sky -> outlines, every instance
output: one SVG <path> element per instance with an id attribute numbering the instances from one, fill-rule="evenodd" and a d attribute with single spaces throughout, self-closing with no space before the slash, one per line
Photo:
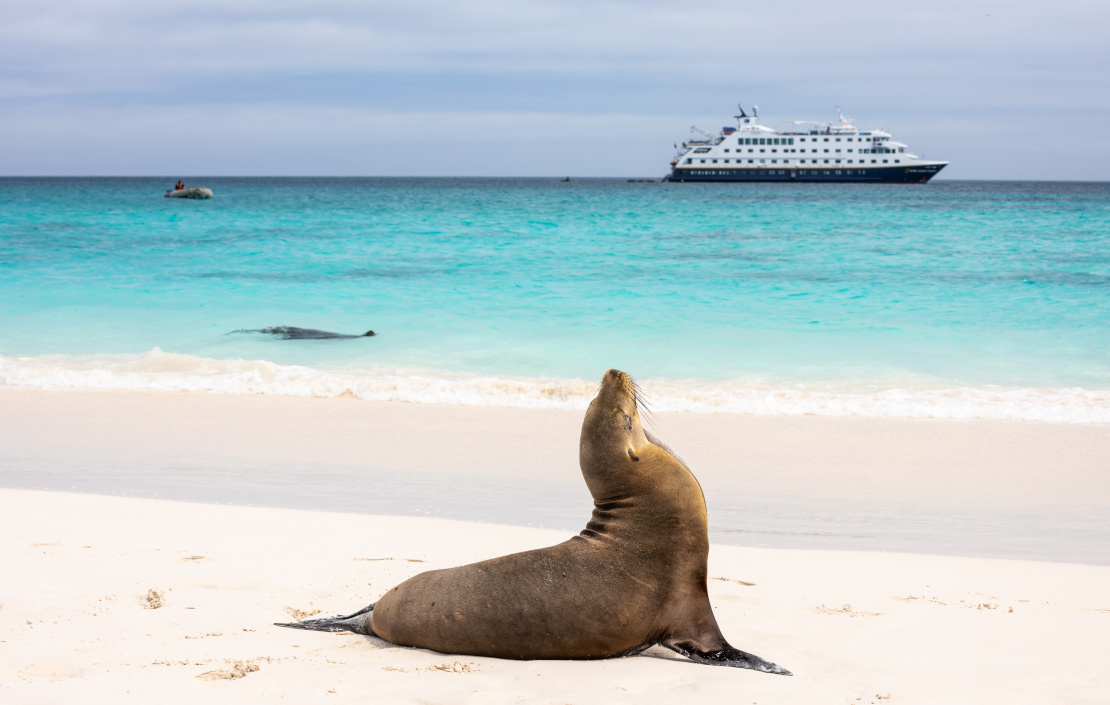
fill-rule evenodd
<path id="1" fill-rule="evenodd" d="M 358 0 L 195 0 L 159 3 L 148 0 L 5 0 L 0 5 L 0 175 L 663 176 L 674 151 L 695 124 L 713 132 L 735 123 L 736 105 L 758 105 L 763 123 L 784 130 L 795 120 L 834 120 L 838 106 L 862 128 L 884 128 L 921 157 L 951 161 L 942 177 L 965 179 L 1110 180 L 1110 2 L 1096 1 L 967 0 L 819 2 L 535 0 Z"/>

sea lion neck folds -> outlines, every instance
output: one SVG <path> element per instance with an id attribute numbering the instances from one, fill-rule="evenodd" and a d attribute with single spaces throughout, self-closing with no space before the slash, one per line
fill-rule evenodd
<path id="1" fill-rule="evenodd" d="M 580 465 L 595 504 L 591 519 L 582 533 L 557 546 L 505 556 L 461 567 L 422 573 L 389 590 L 377 603 L 353 615 L 284 625 L 298 628 L 371 634 L 394 643 L 447 653 L 521 659 L 591 659 L 633 654 L 658 643 L 699 663 L 737 667 L 790 675 L 785 669 L 728 645 L 716 622 L 707 592 L 708 523 L 703 493 L 692 473 L 671 451 L 645 434 L 640 422 L 638 389 L 630 376 L 616 369 L 607 371 L 585 417 L 580 440 Z"/>

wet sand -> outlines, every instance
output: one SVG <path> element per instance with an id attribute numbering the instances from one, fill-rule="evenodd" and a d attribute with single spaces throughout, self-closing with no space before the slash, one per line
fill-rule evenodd
<path id="1" fill-rule="evenodd" d="M 147 392 L 67 393 L 7 390 L 0 392 L 0 487 L 54 490 L 232 504 L 440 517 L 577 531 L 586 523 L 591 504 L 578 469 L 577 449 L 582 413 L 569 411 L 368 402 L 358 400 Z M 1110 426 L 1021 422 L 660 414 L 654 428 L 691 467 L 705 488 L 713 542 L 752 546 L 895 551 L 1110 564 Z"/>

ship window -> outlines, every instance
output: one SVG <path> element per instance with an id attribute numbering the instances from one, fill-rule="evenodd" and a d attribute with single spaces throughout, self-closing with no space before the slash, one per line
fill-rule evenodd
<path id="1" fill-rule="evenodd" d="M 835 159 L 836 163 L 840 163 L 841 161 L 842 160 L 838 159 L 836 161 Z"/>
<path id="2" fill-rule="evenodd" d="M 824 152 L 827 153 L 829 152 L 829 149 L 824 149 Z"/>
<path id="3" fill-rule="evenodd" d="M 889 162 L 889 160 L 885 159 L 883 160 L 882 160 L 884 164 Z"/>
<path id="4" fill-rule="evenodd" d="M 777 149 L 771 149 L 772 153 L 777 153 Z"/>
<path id="5" fill-rule="evenodd" d="M 701 158 L 700 163 L 706 163 L 706 160 Z"/>
<path id="6" fill-rule="evenodd" d="M 749 154 L 750 153 L 754 152 L 754 149 L 750 148 L 748 150 Z"/>
<path id="7" fill-rule="evenodd" d="M 766 138 L 759 138 L 759 143 L 760 145 L 764 145 L 767 144 Z"/>
<path id="8" fill-rule="evenodd" d="M 853 138 L 847 138 L 848 143 L 853 141 Z"/>
<path id="9" fill-rule="evenodd" d="M 805 138 L 803 137 L 798 139 L 800 139 L 800 142 L 805 142 Z"/>
<path id="10" fill-rule="evenodd" d="M 766 150 L 764 149 L 760 149 L 761 154 L 762 153 L 766 152 Z"/>
<path id="11" fill-rule="evenodd" d="M 789 144 L 792 145 L 794 144 L 794 140 L 793 138 L 789 138 Z"/>
<path id="12" fill-rule="evenodd" d="M 876 160 L 875 159 L 871 159 L 871 163 L 876 163 Z"/>
<path id="13" fill-rule="evenodd" d="M 826 137 L 824 138 L 823 138 L 825 142 L 828 142 L 829 140 L 830 139 Z"/>
<path id="14" fill-rule="evenodd" d="M 754 163 L 754 160 L 750 159 L 748 161 L 749 165 L 750 164 Z"/>
<path id="15" fill-rule="evenodd" d="M 842 151 L 839 149 L 834 150 L 838 153 L 839 153 Z"/>
<path id="16" fill-rule="evenodd" d="M 841 141 L 841 138 L 835 138 L 835 141 Z"/>
<path id="17" fill-rule="evenodd" d="M 713 159 L 712 162 L 713 163 L 717 163 L 718 161 L 717 159 Z"/>
<path id="18" fill-rule="evenodd" d="M 685 163 L 688 164 L 692 163 L 692 160 L 690 159 L 686 159 Z"/>
<path id="19" fill-rule="evenodd" d="M 853 151 L 852 149 L 848 149 L 847 152 L 851 153 Z"/>
<path id="20" fill-rule="evenodd" d="M 812 149 L 813 154 L 814 153 L 816 153 L 819 151 L 816 149 Z"/>
<path id="21" fill-rule="evenodd" d="M 901 160 L 897 159 L 896 158 L 895 163 L 900 163 L 900 161 Z"/>
<path id="22" fill-rule="evenodd" d="M 727 148 L 726 147 L 723 151 L 727 153 L 727 152 L 731 151 Z"/>

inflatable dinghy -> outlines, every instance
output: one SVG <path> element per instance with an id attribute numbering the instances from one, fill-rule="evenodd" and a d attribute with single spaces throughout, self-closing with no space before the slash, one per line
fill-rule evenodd
<path id="1" fill-rule="evenodd" d="M 165 197 L 170 198 L 180 198 L 203 199 L 212 198 L 213 194 L 210 189 L 202 187 L 187 187 L 189 188 L 170 190 L 165 192 Z"/>

